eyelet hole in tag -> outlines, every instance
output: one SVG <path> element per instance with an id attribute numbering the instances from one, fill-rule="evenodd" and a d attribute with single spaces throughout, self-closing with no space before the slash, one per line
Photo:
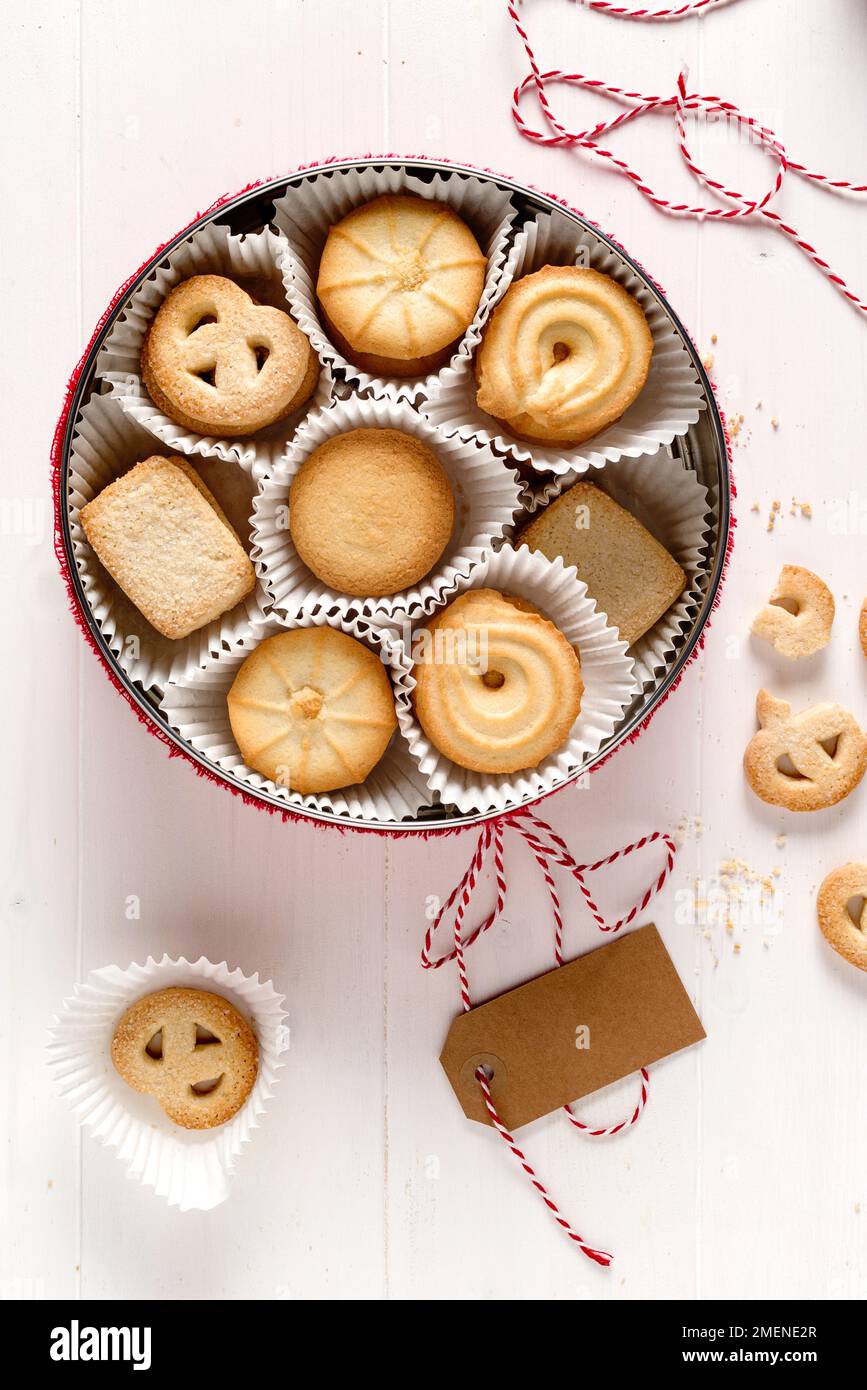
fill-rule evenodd
<path id="1" fill-rule="evenodd" d="M 505 1064 L 501 1058 L 491 1053 L 478 1052 L 466 1060 L 460 1070 L 460 1086 L 470 1092 L 474 1086 L 478 1089 L 477 1069 L 482 1068 L 489 1083 L 501 1087 L 507 1084 L 508 1072 Z"/>

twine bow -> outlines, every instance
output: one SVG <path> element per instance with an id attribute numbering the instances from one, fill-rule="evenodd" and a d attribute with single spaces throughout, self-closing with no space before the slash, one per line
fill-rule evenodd
<path id="1" fill-rule="evenodd" d="M 867 184 L 828 176 L 790 158 L 777 134 L 721 97 L 687 92 L 688 68 L 682 67 L 672 96 L 647 95 L 615 86 L 580 73 L 553 69 L 543 72 L 538 64 L 525 27 L 518 16 L 517 0 L 506 0 L 508 12 L 525 49 L 531 71 L 513 91 L 512 116 L 521 135 L 537 144 L 578 148 L 605 160 L 655 206 L 673 215 L 729 221 L 758 215 L 793 242 L 856 309 L 867 314 L 867 304 L 795 228 L 769 207 L 788 171 L 833 192 L 866 193 Z M 651 112 L 673 111 L 677 141 L 684 163 L 700 184 L 735 206 L 723 207 L 671 201 L 654 191 L 641 175 L 625 161 L 598 143 L 602 137 Z M 760 198 L 751 198 L 712 177 L 695 162 L 686 139 L 686 116 L 689 111 L 706 117 L 717 114 L 748 132 L 758 145 L 774 156 L 776 171 L 772 184 Z M 596 91 L 629 107 L 618 116 L 581 131 L 570 131 L 554 114 L 547 91 L 550 84 Z M 634 10 L 602 0 L 580 0 L 588 8 L 608 13 L 613 17 L 639 21 L 677 20 L 722 3 L 726 0 L 693 0 L 675 7 Z M 525 122 L 521 110 L 521 100 L 531 88 L 535 93 L 549 130 L 535 130 Z"/>
<path id="2" fill-rule="evenodd" d="M 592 863 L 577 863 L 565 842 L 549 824 L 527 808 L 485 823 L 480 832 L 476 847 L 466 871 L 426 930 L 420 958 L 424 969 L 437 969 L 454 960 L 457 965 L 461 1003 L 465 1012 L 472 1008 L 464 953 L 493 925 L 503 911 L 507 886 L 503 858 L 503 829 L 515 830 L 529 848 L 545 879 L 554 918 L 553 952 L 556 966 L 563 966 L 563 913 L 553 870 L 563 868 L 572 875 L 599 930 L 613 934 L 634 920 L 663 886 L 673 866 L 677 847 L 669 834 L 657 830 Z M 586 877 L 659 841 L 665 846 L 666 858 L 663 868 L 628 912 L 611 924 L 605 921 L 587 884 Z M 493 1125 L 559 1225 L 588 1259 L 607 1267 L 613 1258 L 610 1254 L 592 1247 L 577 1233 L 559 1209 L 496 1110 L 486 1072 L 480 1067 L 475 1074 Z M 567 1103 L 563 1108 L 571 1124 L 588 1138 L 608 1138 L 637 1123 L 646 1104 L 649 1080 L 648 1071 L 642 1067 L 639 1099 L 628 1117 L 609 1127 L 594 1127 L 579 1119 Z M 491 858 L 496 889 L 496 903 L 490 914 L 464 934 L 463 920 L 479 879 Z M 433 940 L 444 918 L 453 909 L 453 947 L 438 957 L 431 956 Z"/>

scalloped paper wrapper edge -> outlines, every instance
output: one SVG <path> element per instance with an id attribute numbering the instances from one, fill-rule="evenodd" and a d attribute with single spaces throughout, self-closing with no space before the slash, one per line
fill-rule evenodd
<path id="1" fill-rule="evenodd" d="M 328 229 L 354 208 L 386 193 L 408 193 L 447 204 L 470 225 L 489 261 L 478 310 L 447 365 L 469 359 L 482 334 L 489 313 L 503 291 L 502 275 L 516 211 L 510 195 L 475 177 L 455 171 L 435 174 L 431 180 L 423 180 L 385 162 L 383 166 L 341 171 L 336 169 L 310 176 L 275 201 L 275 222 L 288 242 L 288 253 L 284 255 L 284 282 L 297 319 L 323 360 L 329 362 L 352 384 L 376 397 L 388 396 L 416 403 L 429 391 L 439 373 L 431 373 L 419 378 L 379 378 L 359 370 L 337 350 L 320 321 L 315 288 L 319 262 Z"/>
<path id="2" fill-rule="evenodd" d="M 275 474 L 261 484 L 253 505 L 251 554 L 260 579 L 277 614 L 284 617 L 318 606 L 385 620 L 398 611 L 413 615 L 430 614 L 483 559 L 494 539 L 502 536 L 520 508 L 520 488 L 516 474 L 486 447 L 442 435 L 405 402 L 357 397 L 337 402 L 308 418 Z M 288 500 L 291 481 L 309 455 L 328 439 L 357 428 L 385 428 L 401 430 L 425 442 L 438 457 L 451 482 L 456 504 L 455 530 L 447 548 L 434 570 L 409 590 L 383 597 L 364 597 L 342 594 L 326 586 L 305 564 L 294 547 L 288 525 Z"/>
<path id="3" fill-rule="evenodd" d="M 226 696 L 241 664 L 259 642 L 278 633 L 306 626 L 331 626 L 377 649 L 390 674 L 394 689 L 409 667 L 408 657 L 393 632 L 376 624 L 375 620 L 318 607 L 286 620 L 275 617 L 259 620 L 247 651 L 222 654 L 192 678 L 170 683 L 160 705 L 171 727 L 220 771 L 229 772 L 253 792 L 264 792 L 285 802 L 287 810 L 297 806 L 327 814 L 368 821 L 398 822 L 415 814 L 429 799 L 426 781 L 409 752 L 399 726 L 385 753 L 363 784 L 324 794 L 302 796 L 246 767 L 230 727 Z"/>
<path id="4" fill-rule="evenodd" d="M 592 232 L 557 223 L 550 213 L 539 213 L 517 233 L 504 269 L 497 298 L 501 299 L 513 281 L 548 264 L 584 264 L 611 276 L 631 292 L 644 309 L 655 344 L 648 378 L 638 397 L 620 418 L 590 440 L 569 450 L 520 440 L 477 406 L 473 363 L 468 357 L 442 370 L 421 408 L 426 417 L 447 433 L 466 438 L 475 437 L 509 454 L 515 461 L 540 473 L 585 473 L 621 458 L 648 455 L 686 433 L 706 407 L 705 397 L 688 352 L 656 298 L 618 253 Z"/>
<path id="5" fill-rule="evenodd" d="M 74 557 L 88 605 L 110 651 L 128 677 L 145 688 L 160 687 L 182 674 L 190 675 L 220 650 L 241 648 L 252 636 L 253 625 L 260 615 L 264 592 L 260 581 L 244 601 L 184 639 L 170 640 L 154 630 L 103 568 L 87 540 L 80 519 L 81 509 L 132 463 L 163 452 L 154 437 L 144 429 L 110 396 L 93 396 L 82 409 L 70 449 L 68 497 L 69 526 Z M 255 484 L 236 463 L 219 460 L 190 459 L 238 529 L 243 517 L 251 511 Z"/>
<path id="6" fill-rule="evenodd" d="M 320 361 L 320 378 L 312 398 L 290 416 L 252 435 L 230 439 L 203 436 L 175 422 L 153 403 L 143 382 L 140 367 L 141 346 L 149 324 L 170 290 L 187 277 L 206 273 L 265 278 L 279 285 L 283 281 L 281 268 L 287 247 L 283 238 L 267 228 L 237 236 L 224 225 L 209 224 L 190 235 L 163 260 L 131 296 L 129 302 L 113 326 L 97 357 L 96 374 L 110 384 L 112 395 L 126 412 L 161 444 L 185 455 L 217 458 L 237 463 L 257 477 L 267 475 L 310 410 L 325 406 L 333 397 L 333 377 L 329 366 Z M 286 312 L 292 312 L 287 297 Z"/>
<path id="7" fill-rule="evenodd" d="M 59 1093 L 87 1132 L 114 1151 L 129 1175 L 181 1210 L 211 1210 L 229 1197 L 231 1175 L 242 1150 L 263 1116 L 289 1043 L 289 1030 L 285 1025 L 284 996 L 277 993 L 272 983 L 201 957 L 195 962 L 165 956 L 123 969 L 113 964 L 90 972 L 62 1004 L 50 1030 L 47 1061 Z M 226 996 L 252 1024 L 259 1044 L 259 1069 L 251 1094 L 237 1114 L 224 1125 L 209 1131 L 187 1131 L 171 1122 L 153 1097 L 134 1091 L 117 1073 L 111 1059 L 111 1041 L 119 1019 L 129 1006 L 144 995 L 174 985 L 208 990 Z"/>
<path id="8" fill-rule="evenodd" d="M 599 612 L 573 567 L 566 568 L 560 560 L 552 562 L 525 547 L 504 546 L 477 568 L 470 580 L 459 585 L 459 594 L 473 588 L 490 587 L 529 600 L 551 619 L 578 651 L 585 688 L 580 711 L 567 742 L 534 769 L 512 774 L 482 774 L 461 768 L 438 751 L 427 738 L 415 716 L 411 696 L 416 684 L 410 668 L 398 684 L 397 716 L 411 752 L 427 780 L 429 790 L 464 812 L 500 812 L 530 796 L 539 796 L 556 788 L 600 748 L 640 689 L 625 645 Z M 412 651 L 414 625 L 407 623 L 402 643 Z"/>
<path id="9" fill-rule="evenodd" d="M 599 487 L 639 520 L 675 559 L 687 575 L 688 583 L 682 594 L 650 630 L 629 648 L 629 655 L 634 659 L 637 679 L 645 686 L 654 682 L 658 670 L 667 666 L 674 656 L 676 645 L 703 598 L 707 580 L 707 545 L 711 507 L 708 489 L 699 482 L 696 475 L 666 449 L 660 449 L 659 454 L 635 460 L 626 458 L 608 464 L 589 480 Z M 531 517 L 581 479 L 583 475 L 562 475 L 548 481 L 536 490 L 524 489 L 524 516 Z"/>

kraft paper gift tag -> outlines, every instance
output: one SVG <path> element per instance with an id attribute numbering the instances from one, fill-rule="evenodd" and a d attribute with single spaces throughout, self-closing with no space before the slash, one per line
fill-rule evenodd
<path id="1" fill-rule="evenodd" d="M 458 1016 L 450 1028 L 440 1059 L 466 1116 L 481 1123 L 492 1124 L 475 1072 L 479 1066 L 487 1067 L 492 1098 L 504 1123 L 511 1131 L 703 1039 L 706 1034 L 655 926 L 647 925 Z"/>

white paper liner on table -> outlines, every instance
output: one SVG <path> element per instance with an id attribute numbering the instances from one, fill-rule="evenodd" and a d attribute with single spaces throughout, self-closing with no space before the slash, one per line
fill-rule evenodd
<path id="1" fill-rule="evenodd" d="M 89 607 L 113 656 L 126 674 L 147 689 L 196 670 L 219 651 L 240 647 L 251 637 L 254 619 L 260 616 L 263 591 L 258 583 L 247 597 L 229 611 L 183 639 L 171 640 L 160 635 L 145 619 L 101 565 L 87 541 L 80 519 L 81 509 L 134 463 L 153 455 L 169 453 L 110 396 L 93 396 L 81 410 L 70 450 L 68 496 L 69 520 L 73 552 Z M 189 460 L 220 504 L 249 553 L 249 519 L 256 485 L 237 463 L 214 458 Z"/>
<path id="2" fill-rule="evenodd" d="M 175 731 L 220 770 L 231 773 L 254 792 L 271 794 L 290 808 L 294 806 L 356 820 L 396 822 L 415 815 L 429 800 L 426 782 L 412 757 L 398 728 L 385 753 L 363 784 L 317 795 L 302 795 L 246 767 L 234 738 L 228 716 L 227 694 L 248 651 L 219 656 L 192 679 L 183 679 L 167 687 L 161 703 L 162 711 Z M 272 635 L 299 627 L 328 625 L 365 643 L 381 656 L 396 691 L 409 668 L 409 658 L 395 634 L 361 617 L 349 617 L 319 608 L 284 622 L 269 620 L 258 622 L 251 648 Z"/>
<path id="3" fill-rule="evenodd" d="M 442 436 L 406 402 L 356 397 L 334 403 L 325 410 L 308 417 L 280 464 L 261 486 L 254 503 L 251 554 L 275 612 L 286 617 L 316 605 L 386 618 L 397 611 L 414 615 L 429 614 L 484 557 L 494 540 L 509 527 L 520 504 L 520 487 L 516 474 L 484 445 Z M 330 438 L 358 428 L 396 429 L 416 437 L 432 449 L 447 474 L 454 494 L 456 512 L 454 530 L 445 552 L 431 573 L 410 589 L 384 597 L 361 597 L 342 594 L 324 584 L 305 564 L 294 547 L 288 525 L 289 484 L 311 453 Z"/>
<path id="4" fill-rule="evenodd" d="M 442 803 L 453 804 L 461 811 L 502 811 L 530 796 L 539 796 L 559 786 L 595 752 L 612 733 L 639 689 L 625 645 L 608 625 L 573 568 L 564 567 L 561 559 L 553 562 L 523 546 L 517 549 L 507 546 L 487 558 L 459 588 L 460 593 L 485 586 L 531 601 L 557 626 L 579 653 L 584 690 L 579 715 L 566 742 L 534 769 L 510 774 L 483 774 L 461 768 L 438 751 L 427 738 L 416 718 L 411 696 L 416 684 L 411 668 L 398 685 L 397 717 L 410 749 L 426 779 L 430 791 L 438 793 Z"/>
<path id="5" fill-rule="evenodd" d="M 122 969 L 114 964 L 92 972 L 63 1003 L 50 1031 L 48 1061 L 59 1091 L 85 1129 L 100 1142 L 114 1149 L 127 1174 L 182 1210 L 210 1210 L 229 1196 L 229 1179 L 244 1144 L 251 1138 L 271 1096 L 289 1039 L 282 996 L 268 983 L 202 957 L 194 962 L 165 956 Z M 143 996 L 173 986 L 202 989 L 226 997 L 250 1022 L 259 1043 L 259 1072 L 248 1100 L 233 1118 L 220 1127 L 204 1131 L 188 1131 L 172 1123 L 152 1096 L 134 1091 L 114 1069 L 110 1048 L 116 1026 L 126 1009 Z"/>
<path id="6" fill-rule="evenodd" d="M 183 280 L 198 274 L 220 274 L 241 280 L 269 281 L 283 300 L 281 267 L 287 248 L 283 238 L 268 229 L 235 236 L 226 226 L 209 224 L 189 236 L 156 267 L 136 291 L 110 331 L 97 359 L 96 373 L 106 381 L 125 412 L 164 445 L 181 453 L 238 462 L 257 477 L 267 473 L 309 411 L 326 405 L 332 397 L 333 382 L 329 366 L 322 364 L 318 386 L 312 398 L 292 415 L 248 437 L 222 439 L 192 432 L 166 415 L 152 402 L 141 377 L 140 357 L 142 344 L 151 321 L 170 291 Z M 288 301 L 281 306 L 290 313 Z"/>
<path id="7" fill-rule="evenodd" d="M 446 204 L 470 226 L 488 260 L 486 278 L 477 311 L 449 363 L 468 360 L 479 339 L 490 310 L 501 294 L 501 277 L 516 209 L 507 193 L 489 182 L 456 171 L 434 174 L 432 178 L 420 179 L 400 167 L 386 165 L 346 170 L 335 169 L 313 175 L 291 188 L 275 203 L 275 222 L 289 243 L 289 253 L 284 258 L 284 283 L 297 320 L 324 361 L 330 362 L 350 381 L 377 397 L 386 395 L 416 401 L 423 397 L 436 379 L 436 372 L 413 378 L 382 378 L 365 373 L 350 363 L 332 343 L 320 319 L 316 288 L 320 258 L 329 228 L 355 208 L 385 194 L 405 193 Z"/>
<path id="8" fill-rule="evenodd" d="M 512 282 L 549 264 L 589 266 L 615 279 L 635 297 L 644 311 L 655 343 L 648 378 L 638 397 L 621 417 L 589 441 L 571 448 L 522 441 L 477 406 L 473 363 L 467 357 L 443 370 L 430 390 L 422 412 L 447 433 L 467 439 L 474 436 L 507 452 L 526 468 L 558 474 L 571 472 L 583 473 L 620 458 L 650 454 L 688 431 L 707 404 L 687 349 L 656 298 L 624 260 L 600 238 L 557 215 L 541 213 L 517 234 L 501 280 L 500 299 Z"/>
<path id="9" fill-rule="evenodd" d="M 707 487 L 668 449 L 662 449 L 655 455 L 637 459 L 625 458 L 607 465 L 589 479 L 632 514 L 665 548 L 688 575 L 685 591 L 648 632 L 629 648 L 629 655 L 634 659 L 636 675 L 642 686 L 653 683 L 659 670 L 667 666 L 675 655 L 675 646 L 684 630 L 690 626 L 702 598 L 707 562 L 707 547 L 712 523 L 712 506 Z M 579 480 L 580 474 L 561 475 L 534 489 L 526 489 L 522 495 L 525 510 L 518 520 L 516 529 Z"/>

